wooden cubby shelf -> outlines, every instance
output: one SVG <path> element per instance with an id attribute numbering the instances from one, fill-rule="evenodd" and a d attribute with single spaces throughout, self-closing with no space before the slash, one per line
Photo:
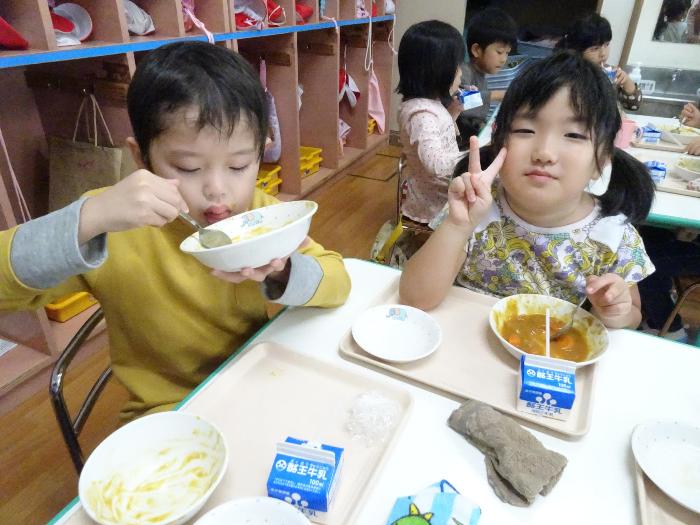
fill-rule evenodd
<path id="1" fill-rule="evenodd" d="M 324 14 L 319 12 L 319 0 L 299 0 L 314 11 L 303 25 L 296 17 L 295 0 L 276 0 L 287 16 L 281 25 L 258 29 L 236 30 L 232 0 L 196 0 L 196 16 L 213 35 L 214 43 L 239 52 L 258 70 L 263 59 L 267 67 L 267 87 L 275 99 L 282 143 L 280 200 L 299 199 L 351 164 L 371 154 L 388 141 L 388 132 L 367 134 L 369 73 L 365 67 L 365 56 L 371 43 L 385 114 L 389 114 L 393 54 L 391 40 L 394 16 L 385 14 L 383 0 L 376 0 L 376 17 L 356 18 L 356 0 L 326 0 Z M 185 40 L 207 41 L 206 33 L 195 25 L 188 31 L 181 0 L 133 0 L 152 16 L 156 32 L 143 36 L 129 34 L 123 0 L 70 0 L 88 10 L 93 21 L 93 33 L 82 45 L 57 47 L 47 0 L 0 0 L 0 15 L 29 42 L 29 50 L 0 50 L 0 128 L 10 159 L 0 153 L 0 229 L 8 229 L 21 221 L 11 175 L 12 167 L 31 213 L 35 218 L 48 212 L 48 137 L 72 137 L 77 110 L 86 93 L 96 94 L 115 143 L 121 147 L 132 133 L 126 108 L 126 93 L 137 64 L 144 53 L 168 43 Z M 66 323 L 52 323 L 43 311 L 0 314 L 0 338 L 14 341 L 19 345 L 0 356 L 0 397 L 51 365 L 91 311 L 85 312 Z M 338 98 L 338 78 L 340 66 L 346 68 L 362 92 L 354 108 Z M 303 145 L 322 149 L 322 162 L 317 172 L 302 177 L 299 148 Z M 339 117 L 352 127 L 343 148 L 337 138 Z M 298 87 L 303 87 L 300 110 L 298 106 Z M 371 12 L 372 0 L 364 0 L 367 12 Z"/>

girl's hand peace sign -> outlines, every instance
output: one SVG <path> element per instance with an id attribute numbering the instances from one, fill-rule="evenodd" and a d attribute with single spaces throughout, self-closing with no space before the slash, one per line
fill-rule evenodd
<path id="1" fill-rule="evenodd" d="M 446 220 L 458 228 L 474 228 L 485 215 L 492 202 L 491 188 L 493 182 L 504 162 L 506 154 L 506 149 L 502 148 L 492 163 L 483 171 L 481 167 L 478 138 L 472 135 L 469 142 L 469 171 L 453 179 L 448 188 L 448 196 L 449 214 Z"/>

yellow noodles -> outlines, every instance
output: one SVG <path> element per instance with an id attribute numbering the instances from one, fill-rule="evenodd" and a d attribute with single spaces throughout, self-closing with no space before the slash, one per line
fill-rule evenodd
<path id="1" fill-rule="evenodd" d="M 189 440 L 182 440 L 158 451 L 133 459 L 132 466 L 114 473 L 106 479 L 93 482 L 87 491 L 87 500 L 95 515 L 100 521 L 117 525 L 157 524 L 165 522 L 181 515 L 209 490 L 219 472 L 223 456 L 223 450 L 217 436 L 217 443 L 211 444 Z"/>

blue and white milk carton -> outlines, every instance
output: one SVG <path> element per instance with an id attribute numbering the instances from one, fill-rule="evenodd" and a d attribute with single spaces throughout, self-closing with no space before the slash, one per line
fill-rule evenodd
<path id="1" fill-rule="evenodd" d="M 472 109 L 483 105 L 483 101 L 479 90 L 469 90 L 459 89 L 457 96 L 462 105 L 464 110 Z"/>
<path id="2" fill-rule="evenodd" d="M 268 496 L 286 501 L 301 511 L 312 521 L 325 524 L 332 500 L 337 487 L 343 462 L 344 448 L 287 437 L 285 441 L 277 444 L 275 458 L 267 482 L 267 490 Z"/>
<path id="3" fill-rule="evenodd" d="M 654 182 L 658 184 L 664 180 L 666 176 L 667 172 L 667 166 L 665 162 L 652 160 L 644 162 Z"/>
<path id="4" fill-rule="evenodd" d="M 641 127 L 637 128 L 635 132 L 636 140 L 641 143 L 654 144 L 658 144 L 661 140 L 661 136 L 662 134 L 660 130 L 648 124 L 648 125 Z"/>
<path id="5" fill-rule="evenodd" d="M 563 420 L 568 419 L 575 400 L 575 368 L 561 361 L 538 356 L 525 355 L 521 356 L 518 386 L 517 410 L 528 413 Z"/>

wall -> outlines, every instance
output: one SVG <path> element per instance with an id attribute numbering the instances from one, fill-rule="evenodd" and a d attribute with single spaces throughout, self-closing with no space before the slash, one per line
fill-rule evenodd
<path id="1" fill-rule="evenodd" d="M 454 0 L 433 2 L 412 0 L 397 0 L 397 13 L 394 34 L 395 48 L 398 50 L 400 40 L 404 33 L 411 25 L 424 20 L 437 19 L 451 24 L 463 33 L 467 0 Z M 398 126 L 396 118 L 397 110 L 401 97 L 392 91 L 391 106 L 389 116 L 389 123 L 391 131 L 398 131 Z M 396 57 L 393 59 L 393 83 L 392 90 L 397 86 L 399 77 Z"/>
<path id="2" fill-rule="evenodd" d="M 700 70 L 700 44 L 685 44 L 663 43 L 652 41 L 652 35 L 663 0 L 644 0 L 643 6 L 629 57 L 629 63 L 639 62 L 651 66 Z M 608 0 L 605 2 L 617 5 L 619 0 Z"/>
<path id="3" fill-rule="evenodd" d="M 618 65 L 625 41 L 632 12 L 635 4 L 635 0 L 604 0 L 602 4 L 600 12 L 601 16 L 607 18 L 611 25 L 613 38 L 610 47 L 610 53 L 608 63 Z"/>

